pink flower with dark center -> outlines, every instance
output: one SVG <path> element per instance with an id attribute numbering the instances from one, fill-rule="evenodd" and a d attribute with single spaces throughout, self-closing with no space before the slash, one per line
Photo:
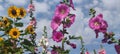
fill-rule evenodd
<path id="1" fill-rule="evenodd" d="M 118 54 L 120 54 L 120 45 L 116 45 L 114 46 L 117 53 Z"/>
<path id="2" fill-rule="evenodd" d="M 70 0 L 70 6 L 71 6 L 73 10 L 75 10 L 74 5 L 72 0 Z"/>
<path id="3" fill-rule="evenodd" d="M 59 53 L 55 50 L 53 50 L 52 49 L 51 54 L 57 54 Z"/>
<path id="4" fill-rule="evenodd" d="M 99 30 L 101 27 L 100 28 L 102 19 L 100 18 L 92 18 L 89 20 L 89 24 L 90 28 L 92 28 L 94 30 Z"/>
<path id="5" fill-rule="evenodd" d="M 51 22 L 51 28 L 54 30 L 58 30 L 56 29 L 60 26 L 62 19 L 59 17 L 61 16 L 56 16 L 58 15 L 54 16 Z"/>
<path id="6" fill-rule="evenodd" d="M 56 15 L 58 15 L 62 18 L 64 18 L 69 14 L 70 10 L 68 6 L 67 5 L 63 3 L 64 4 L 60 4 L 56 7 L 55 14 Z"/>
<path id="7" fill-rule="evenodd" d="M 69 18 L 66 18 L 66 22 L 63 26 L 64 28 L 68 28 L 74 23 L 76 15 L 74 14 L 71 15 L 67 17 Z"/>
<path id="8" fill-rule="evenodd" d="M 29 25 L 31 25 L 36 26 L 36 22 L 37 23 L 35 18 L 34 18 L 30 21 Z"/>
<path id="9" fill-rule="evenodd" d="M 64 37 L 65 36 L 61 33 L 63 32 L 57 31 L 53 31 L 52 39 L 57 42 L 60 42 Z"/>
<path id="10" fill-rule="evenodd" d="M 76 44 L 72 43 L 69 43 L 69 44 L 74 50 L 76 48 Z"/>
<path id="11" fill-rule="evenodd" d="M 97 52 L 100 54 L 106 54 L 106 53 L 105 49 L 102 49 Z"/>
<path id="12" fill-rule="evenodd" d="M 92 18 L 89 20 L 89 24 L 90 28 L 94 30 L 96 34 L 96 39 L 98 37 L 98 33 L 101 32 L 106 33 L 108 25 L 106 21 L 104 19 L 103 21 L 103 16 L 104 15 L 101 14 L 97 15 L 97 16 Z"/>

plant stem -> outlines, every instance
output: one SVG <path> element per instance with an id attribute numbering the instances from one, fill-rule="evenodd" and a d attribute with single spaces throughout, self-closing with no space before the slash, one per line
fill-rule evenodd
<path id="1" fill-rule="evenodd" d="M 65 43 L 63 38 L 62 44 L 62 48 L 64 51 L 64 43 Z M 62 32 L 64 37 L 65 33 L 64 34 L 65 29 L 63 25 L 63 27 L 62 31 L 64 32 Z M 64 25 L 65 23 L 64 24 L 65 20 L 65 19 L 64 17 L 62 25 L 63 24 Z"/>

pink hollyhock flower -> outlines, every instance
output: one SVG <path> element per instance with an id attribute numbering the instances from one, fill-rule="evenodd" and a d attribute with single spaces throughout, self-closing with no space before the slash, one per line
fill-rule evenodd
<path id="1" fill-rule="evenodd" d="M 54 31 L 55 30 L 60 26 L 62 19 L 61 20 L 60 16 L 54 16 L 51 22 L 51 27 Z"/>
<path id="2" fill-rule="evenodd" d="M 62 18 L 64 18 L 69 14 L 70 10 L 68 6 L 66 4 L 62 3 L 63 4 L 59 4 L 56 8 L 55 13 L 55 15 L 58 15 Z"/>
<path id="3" fill-rule="evenodd" d="M 98 33 L 101 32 L 105 33 L 107 30 L 108 25 L 106 21 L 104 19 L 103 21 L 103 16 L 104 15 L 101 14 L 97 15 L 97 16 L 92 18 L 89 20 L 89 24 L 90 28 L 94 30 L 96 34 L 96 39 L 98 37 Z"/>
<path id="4" fill-rule="evenodd" d="M 29 25 L 31 25 L 36 26 L 36 22 L 37 23 L 35 18 L 34 18 L 30 21 Z"/>
<path id="5" fill-rule="evenodd" d="M 85 53 L 86 54 L 90 54 L 87 50 Z"/>
<path id="6" fill-rule="evenodd" d="M 108 25 L 106 21 L 104 20 L 101 21 L 101 26 L 100 31 L 104 33 L 108 31 L 107 30 Z"/>
<path id="7" fill-rule="evenodd" d="M 25 10 L 29 13 L 32 11 L 29 9 Z"/>
<path id="8" fill-rule="evenodd" d="M 70 46 L 75 49 L 76 48 L 76 44 L 72 43 L 69 43 Z"/>
<path id="9" fill-rule="evenodd" d="M 35 11 L 35 8 L 33 4 L 29 4 L 28 9 L 33 10 L 31 11 Z"/>
<path id="10" fill-rule="evenodd" d="M 73 10 L 75 10 L 74 5 L 72 0 L 70 0 L 70 6 L 71 6 Z"/>
<path id="11" fill-rule="evenodd" d="M 100 54 L 106 54 L 106 53 L 105 49 L 102 49 L 97 52 Z"/>
<path id="12" fill-rule="evenodd" d="M 99 30 L 101 28 L 101 24 L 102 18 L 94 17 L 93 19 L 92 17 L 89 21 L 89 25 L 91 29 L 92 28 L 94 30 Z"/>
<path id="13" fill-rule="evenodd" d="M 116 45 L 114 46 L 117 53 L 118 54 L 120 54 L 120 45 Z"/>
<path id="14" fill-rule="evenodd" d="M 33 4 L 29 4 L 28 7 L 27 12 L 29 13 L 36 10 L 35 9 L 35 8 Z"/>
<path id="15" fill-rule="evenodd" d="M 52 39 L 57 42 L 60 42 L 64 37 L 65 36 L 61 33 L 63 32 L 57 31 L 53 31 Z"/>
<path id="16" fill-rule="evenodd" d="M 53 50 L 52 49 L 51 54 L 57 54 L 59 53 L 55 50 Z"/>
<path id="17" fill-rule="evenodd" d="M 68 28 L 74 23 L 76 15 L 74 14 L 71 15 L 67 17 L 69 18 L 66 18 L 66 22 L 63 26 L 64 28 Z"/>

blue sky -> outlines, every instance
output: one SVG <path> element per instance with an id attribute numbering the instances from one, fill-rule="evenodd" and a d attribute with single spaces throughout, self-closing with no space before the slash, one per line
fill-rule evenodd
<path id="1" fill-rule="evenodd" d="M 120 0 L 73 0 L 73 1 L 75 5 L 76 11 L 75 11 L 71 9 L 71 13 L 72 13 L 76 14 L 76 18 L 75 23 L 67 30 L 69 31 L 71 35 L 75 35 L 77 36 L 81 35 L 83 37 L 85 44 L 85 46 L 91 54 L 93 54 L 93 51 L 91 50 L 96 49 L 98 51 L 100 48 L 100 46 L 98 45 L 102 44 L 101 41 L 103 38 L 102 34 L 100 33 L 99 39 L 98 37 L 96 40 L 95 35 L 95 34 L 93 30 L 89 28 L 88 24 L 88 20 L 90 19 L 89 13 L 89 9 L 92 8 L 94 8 L 97 12 L 97 14 L 102 13 L 104 18 L 108 23 L 109 24 L 108 31 L 109 32 L 113 31 L 115 34 L 115 36 L 118 40 L 120 37 L 119 38 L 120 34 L 120 28 L 119 30 L 120 25 L 119 20 L 120 22 Z M 51 37 L 52 29 L 50 27 L 50 23 L 52 18 L 54 14 L 54 12 L 56 5 L 58 5 L 60 0 L 33 0 L 34 2 L 34 3 L 36 10 L 34 14 L 34 15 L 37 19 L 37 27 L 36 32 L 38 33 L 38 37 L 37 42 L 40 39 L 42 35 L 41 36 L 42 32 L 43 26 L 47 26 L 48 32 L 49 37 Z M 9 6 L 14 5 L 20 7 L 22 6 L 23 7 L 27 9 L 28 3 L 29 5 L 29 0 L 4 0 L 4 2 L 1 0 L 0 1 L 0 16 L 8 16 L 6 11 Z M 113 45 L 103 44 L 103 45 L 107 52 L 107 54 L 116 54 L 114 47 L 114 43 Z M 66 49 L 70 49 L 73 51 L 69 53 L 72 54 L 79 54 L 80 50 L 80 43 L 77 42 L 80 42 L 75 40 L 71 42 L 73 42 L 76 43 L 78 47 L 77 48 L 73 50 L 70 46 L 66 46 Z M 28 24 L 30 17 L 29 19 L 29 15 L 28 15 L 22 20 L 20 21 L 22 21 L 27 25 L 27 22 Z M 59 45 L 61 44 L 59 42 L 58 44 L 52 40 L 50 40 L 49 43 L 49 45 L 54 45 L 52 44 Z M 21 28 L 22 29 L 23 29 L 27 26 L 23 26 L 25 27 Z"/>

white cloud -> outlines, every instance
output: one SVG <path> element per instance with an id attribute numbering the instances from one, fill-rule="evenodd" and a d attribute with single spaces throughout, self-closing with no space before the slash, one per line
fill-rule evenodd
<path id="1" fill-rule="evenodd" d="M 99 5 L 99 1 L 97 0 L 93 0 L 92 3 L 87 4 L 86 3 L 84 7 L 87 9 L 94 8 L 94 7 Z"/>
<path id="2" fill-rule="evenodd" d="M 114 9 L 120 9 L 119 3 L 120 5 L 120 0 L 102 0 L 103 4 L 105 8 Z"/>
<path id="3" fill-rule="evenodd" d="M 3 1 L 1 0 L 0 0 L 1 3 Z"/>
<path id="4" fill-rule="evenodd" d="M 0 5 L 0 11 L 3 11 L 4 10 L 3 6 Z"/>
<path id="5" fill-rule="evenodd" d="M 73 3 L 80 3 L 84 0 L 73 0 Z"/>
<path id="6" fill-rule="evenodd" d="M 49 13 L 50 6 L 46 3 L 44 2 L 40 2 L 34 1 L 35 8 L 37 13 L 39 12 L 40 13 Z"/>

